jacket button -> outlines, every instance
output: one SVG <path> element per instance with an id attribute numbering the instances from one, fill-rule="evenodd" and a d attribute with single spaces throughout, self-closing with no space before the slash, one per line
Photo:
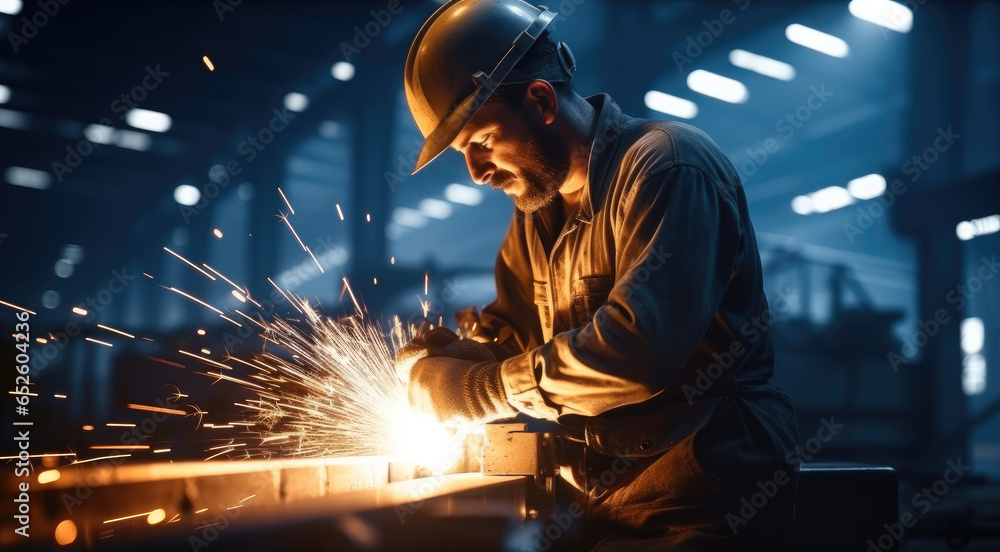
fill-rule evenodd
<path id="1" fill-rule="evenodd" d="M 651 440 L 647 439 L 646 439 L 642 441 L 640 445 L 640 449 L 645 452 L 649 452 L 653 447 L 653 444 Z"/>

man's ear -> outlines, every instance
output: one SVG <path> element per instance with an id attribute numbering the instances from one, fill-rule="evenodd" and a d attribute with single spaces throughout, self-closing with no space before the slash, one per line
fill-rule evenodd
<path id="1" fill-rule="evenodd" d="M 529 84 L 526 91 L 526 102 L 531 113 L 537 115 L 543 124 L 551 124 L 555 119 L 559 110 L 559 104 L 558 97 L 554 88 L 549 82 L 540 79 L 536 79 Z"/>

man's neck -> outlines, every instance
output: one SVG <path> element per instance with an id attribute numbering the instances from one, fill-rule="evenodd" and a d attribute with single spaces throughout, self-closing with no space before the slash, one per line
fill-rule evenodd
<path id="1" fill-rule="evenodd" d="M 594 107 L 582 97 L 576 96 L 574 104 L 569 111 L 569 125 L 568 142 L 570 159 L 569 176 L 559 191 L 559 195 L 562 201 L 562 221 L 566 220 L 580 207 L 585 187 L 589 185 L 589 164 L 590 154 L 596 133 L 598 113 Z"/>

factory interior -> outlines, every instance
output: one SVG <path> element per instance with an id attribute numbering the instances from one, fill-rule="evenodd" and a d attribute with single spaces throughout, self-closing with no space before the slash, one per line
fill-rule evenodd
<path id="1" fill-rule="evenodd" d="M 444 1 L 410 0 L 324 2 L 0 0 L 0 362 L 3 378 L 1 547 L 5 550 L 571 550 L 580 521 L 560 511 L 553 457 L 560 436 L 524 420 L 470 429 L 427 427 L 406 412 L 406 384 L 394 376 L 393 354 L 407 328 L 423 323 L 455 328 L 455 312 L 495 300 L 494 263 L 514 206 L 504 193 L 475 183 L 460 152 L 448 151 L 418 174 L 411 174 L 423 138 L 406 104 L 403 66 L 415 34 Z M 578 66 L 572 84 L 583 97 L 605 92 L 631 116 L 690 124 L 706 132 L 730 159 L 743 185 L 759 248 L 775 362 L 771 383 L 793 398 L 798 425 L 799 476 L 794 534 L 797 550 L 1000 551 L 1000 139 L 1000 2 L 915 0 L 775 1 L 549 0 L 551 37 L 570 45 Z"/>

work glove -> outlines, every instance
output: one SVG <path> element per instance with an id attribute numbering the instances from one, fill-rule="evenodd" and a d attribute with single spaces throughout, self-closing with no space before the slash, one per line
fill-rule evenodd
<path id="1" fill-rule="evenodd" d="M 421 324 L 413 338 L 396 353 L 395 366 L 398 375 L 402 381 L 407 381 L 414 364 L 419 360 L 430 357 L 445 357 L 473 361 L 494 361 L 499 360 L 487 345 L 471 339 L 463 339 L 448 328 L 440 327 L 428 330 L 425 324 Z"/>
<path id="2" fill-rule="evenodd" d="M 454 358 L 429 356 L 415 362 L 409 374 L 408 397 L 411 406 L 416 410 L 430 414 L 444 423 L 487 422 L 515 416 L 517 412 L 508 402 L 501 376 L 501 363 L 494 361 L 477 361 Z"/>

